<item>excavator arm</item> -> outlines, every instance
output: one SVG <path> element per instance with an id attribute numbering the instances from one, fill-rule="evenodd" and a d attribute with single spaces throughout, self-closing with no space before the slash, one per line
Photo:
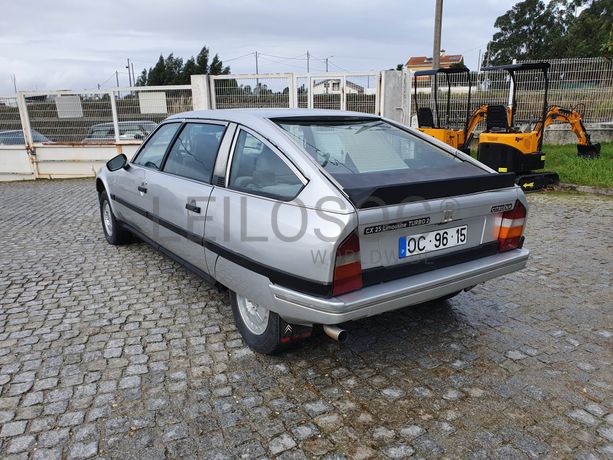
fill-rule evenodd
<path id="1" fill-rule="evenodd" d="M 556 106 L 551 106 L 547 113 L 544 121 L 539 121 L 535 127 L 535 131 L 538 133 L 539 139 L 543 136 L 544 130 L 548 126 L 556 121 L 570 124 L 572 130 L 578 138 L 578 155 L 584 157 L 598 157 L 600 152 L 600 144 L 593 144 L 590 139 L 590 136 L 587 132 L 583 123 L 581 115 L 576 110 L 570 110 Z"/>
<path id="2" fill-rule="evenodd" d="M 469 148 L 471 142 L 474 136 L 474 131 L 478 124 L 486 118 L 487 114 L 487 105 L 482 105 L 473 111 L 470 117 L 466 126 L 465 141 L 462 147 L 465 148 Z"/>

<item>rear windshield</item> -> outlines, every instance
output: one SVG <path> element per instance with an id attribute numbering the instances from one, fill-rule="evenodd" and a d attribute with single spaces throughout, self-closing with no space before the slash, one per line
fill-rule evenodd
<path id="1" fill-rule="evenodd" d="M 418 172 L 423 173 L 429 170 L 452 169 L 464 161 L 431 144 L 415 136 L 384 121 L 376 119 L 338 120 L 319 120 L 285 119 L 275 121 L 324 168 L 331 174 L 339 179 L 354 176 L 401 175 L 408 172 Z"/>

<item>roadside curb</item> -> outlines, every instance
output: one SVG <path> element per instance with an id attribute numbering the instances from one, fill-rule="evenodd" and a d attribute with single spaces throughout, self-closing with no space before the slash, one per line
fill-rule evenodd
<path id="1" fill-rule="evenodd" d="M 581 185 L 565 183 L 559 183 L 555 188 L 559 190 L 568 191 L 574 191 L 584 193 L 596 194 L 600 195 L 613 196 L 613 188 L 598 187 Z"/>

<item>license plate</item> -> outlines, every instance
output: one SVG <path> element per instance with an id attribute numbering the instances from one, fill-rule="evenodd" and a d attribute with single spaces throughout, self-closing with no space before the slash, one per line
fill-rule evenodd
<path id="1" fill-rule="evenodd" d="M 399 238 L 399 257 L 403 258 L 453 247 L 463 245 L 467 243 L 467 225 L 456 227 L 403 237 Z"/>

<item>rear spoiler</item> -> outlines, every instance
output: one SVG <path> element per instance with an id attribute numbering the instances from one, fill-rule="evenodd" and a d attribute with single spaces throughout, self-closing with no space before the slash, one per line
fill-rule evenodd
<path id="1" fill-rule="evenodd" d="M 515 185 L 515 173 L 490 173 L 474 176 L 440 179 L 389 185 L 377 187 L 359 187 L 343 188 L 349 198 L 356 207 L 361 209 L 391 205 L 403 203 L 456 196 L 512 187 Z"/>

